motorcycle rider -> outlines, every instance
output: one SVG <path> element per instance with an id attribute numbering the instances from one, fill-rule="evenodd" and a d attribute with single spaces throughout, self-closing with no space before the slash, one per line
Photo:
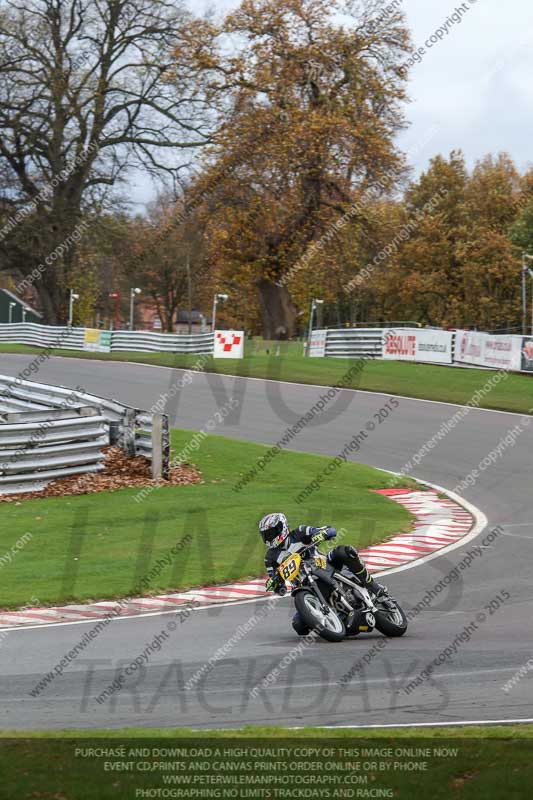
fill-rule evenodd
<path id="1" fill-rule="evenodd" d="M 284 583 L 277 572 L 277 568 L 289 555 L 291 544 L 299 543 L 308 544 L 318 543 L 335 538 L 337 534 L 335 527 L 327 526 L 320 528 L 302 525 L 290 531 L 287 518 L 281 511 L 264 516 L 259 523 L 259 530 L 263 541 L 268 547 L 265 557 L 265 564 L 268 576 L 265 589 L 277 593 L 284 588 Z M 327 560 L 338 572 L 345 566 L 366 589 L 377 598 L 387 593 L 387 588 L 375 581 L 360 558 L 355 548 L 351 546 L 337 546 L 328 553 Z M 304 553 L 303 558 L 313 558 L 317 551 L 316 547 Z"/>

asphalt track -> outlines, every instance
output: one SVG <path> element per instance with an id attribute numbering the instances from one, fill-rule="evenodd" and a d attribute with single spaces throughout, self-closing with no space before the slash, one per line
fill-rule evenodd
<path id="1" fill-rule="evenodd" d="M 261 608 L 258 601 L 195 612 L 126 687 L 105 704 L 94 699 L 114 679 L 117 666 L 133 660 L 163 627 L 165 615 L 115 620 L 70 667 L 35 698 L 28 693 L 93 624 L 87 623 L 12 631 L 0 641 L 0 689 L 3 729 L 106 728 L 125 726 L 222 728 L 246 724 L 323 725 L 365 725 L 531 719 L 533 714 L 531 670 L 507 693 L 501 687 L 532 657 L 533 599 L 532 572 L 533 557 L 532 426 L 462 495 L 488 516 L 488 529 L 473 542 L 418 567 L 391 575 L 385 582 L 408 610 L 498 524 L 504 531 L 478 558 L 412 622 L 407 636 L 397 640 L 385 640 L 378 634 L 333 645 L 318 640 L 295 659 L 282 661 L 300 642 L 290 629 L 291 601 L 286 599 L 238 641 L 191 690 L 184 685 L 227 640 Z M 233 394 L 241 405 L 215 433 L 273 444 L 327 389 L 199 374 L 169 405 L 173 425 L 199 430 Z M 54 359 L 41 366 L 37 380 L 61 383 L 148 408 L 184 373 L 130 364 Z M 450 489 L 472 471 L 521 419 L 519 415 L 475 410 L 428 453 L 411 474 Z M 397 472 L 458 408 L 454 406 L 400 398 L 400 407 L 369 436 L 353 459 Z M 292 449 L 334 455 L 387 402 L 387 395 L 345 392 L 321 416 L 325 424 L 306 428 L 291 442 Z M 456 653 L 410 693 L 404 688 L 485 609 L 486 619 Z M 386 646 L 342 688 L 337 682 L 377 644 L 386 641 Z M 28 356 L 1 355 L 0 373 L 16 375 L 32 358 Z M 280 673 L 271 688 L 252 697 L 249 691 L 277 667 Z M 484 607 L 504 592 L 510 596 L 495 613 Z"/>

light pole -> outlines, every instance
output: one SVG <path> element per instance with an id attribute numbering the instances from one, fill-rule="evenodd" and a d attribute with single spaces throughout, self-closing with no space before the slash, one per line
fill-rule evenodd
<path id="1" fill-rule="evenodd" d="M 70 289 L 69 304 L 69 311 L 68 326 L 72 328 L 73 318 L 73 310 L 74 302 L 79 299 L 79 294 L 75 293 L 72 289 Z"/>
<path id="2" fill-rule="evenodd" d="M 215 331 L 216 316 L 218 301 L 227 301 L 229 296 L 226 294 L 215 293 L 214 298 L 213 304 L 212 319 L 212 331 Z"/>
<path id="3" fill-rule="evenodd" d="M 13 310 L 16 306 L 17 304 L 14 302 L 10 302 L 9 305 L 9 324 L 13 323 L 12 322 Z"/>
<path id="4" fill-rule="evenodd" d="M 523 252 L 522 257 L 522 331 L 523 335 L 527 335 L 527 275 L 529 270 L 526 263 L 528 259 L 533 261 L 533 255 Z M 533 334 L 533 318 L 532 320 L 532 336 Z"/>
<path id="5" fill-rule="evenodd" d="M 133 330 L 134 314 L 134 302 L 135 296 L 141 295 L 141 289 L 137 287 L 130 289 L 130 309 L 129 330 L 131 331 Z"/>
<path id="6" fill-rule="evenodd" d="M 313 298 L 311 302 L 311 307 L 310 312 L 308 333 L 307 346 L 307 356 L 310 352 L 310 346 L 313 327 L 313 316 L 317 307 L 323 305 L 324 301 L 320 299 Z"/>
<path id="7" fill-rule="evenodd" d="M 532 280 L 532 289 L 531 308 L 531 334 L 533 337 L 533 270 L 529 268 L 527 268 L 527 272 L 531 278 Z"/>
<path id="8" fill-rule="evenodd" d="M 186 257 L 186 264 L 187 284 L 188 306 L 188 332 L 190 336 L 192 333 L 192 321 L 191 317 L 192 313 L 192 285 L 191 274 L 190 253 L 188 253 Z"/>

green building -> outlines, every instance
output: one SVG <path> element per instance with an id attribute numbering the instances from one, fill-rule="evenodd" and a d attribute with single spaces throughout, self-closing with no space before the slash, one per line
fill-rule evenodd
<path id="1" fill-rule="evenodd" d="M 43 323 L 42 315 L 31 307 L 20 298 L 8 290 L 0 287 L 0 324 L 12 322 L 19 323 L 23 321 L 35 323 Z"/>

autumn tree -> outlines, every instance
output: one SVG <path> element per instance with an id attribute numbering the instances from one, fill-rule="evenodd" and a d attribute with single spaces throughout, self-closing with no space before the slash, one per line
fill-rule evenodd
<path id="1" fill-rule="evenodd" d="M 180 3 L 153 0 L 0 0 L 0 188 L 2 204 L 9 206 L 10 216 L 0 232 L 0 254 L 6 266 L 15 264 L 23 275 L 42 276 L 33 280 L 48 322 L 54 322 L 63 315 L 64 301 L 75 256 L 75 247 L 62 247 L 62 253 L 46 266 L 45 258 L 62 246 L 81 220 L 84 211 L 124 179 L 130 167 L 138 165 L 147 173 L 176 175 L 181 164 L 180 153 L 205 144 L 210 139 L 207 101 L 198 72 L 181 62 L 178 76 L 170 84 L 165 78 L 170 52 L 175 48 L 181 28 L 188 26 L 191 18 Z"/>
<path id="2" fill-rule="evenodd" d="M 521 180 L 515 165 L 507 154 L 501 153 L 496 156 L 487 155 L 475 165 L 467 185 L 466 200 L 468 231 L 463 244 L 456 252 L 462 266 L 463 294 L 464 299 L 463 320 L 468 324 L 474 324 L 485 330 L 511 328 L 520 325 L 520 264 L 509 236 L 509 230 L 518 217 L 521 186 Z"/>
<path id="3" fill-rule="evenodd" d="M 400 68 L 410 47 L 408 33 L 399 10 L 383 16 L 381 1 L 364 0 L 354 14 L 339 0 L 246 0 L 219 25 L 204 21 L 193 24 L 176 50 L 178 60 L 187 55 L 209 80 L 212 97 L 224 98 L 228 115 L 217 136 L 201 182 L 208 187 L 218 175 L 211 201 L 213 209 L 208 236 L 214 266 L 222 288 L 232 282 L 243 287 L 252 283 L 259 299 L 264 336 L 278 338 L 294 335 L 298 311 L 289 292 L 291 278 L 300 271 L 307 273 L 308 299 L 314 287 L 314 275 L 304 255 L 369 188 L 382 185 L 386 194 L 402 175 L 403 160 L 393 141 L 404 124 L 402 103 L 405 99 L 405 84 Z"/>
<path id="4" fill-rule="evenodd" d="M 390 273 L 390 289 L 397 298 L 400 309 L 410 318 L 422 323 L 447 327 L 478 327 L 484 329 L 510 328 L 518 324 L 520 310 L 520 267 L 508 232 L 519 214 L 520 200 L 524 190 L 523 182 L 510 158 L 505 154 L 488 156 L 477 163 L 470 175 L 467 170 L 462 153 L 453 151 L 448 159 L 438 156 L 431 161 L 428 169 L 409 188 L 404 197 L 407 224 L 414 222 L 412 231 L 402 246 L 395 264 Z M 432 210 L 420 213 L 431 205 L 432 197 L 440 200 Z"/>
<path id="5" fill-rule="evenodd" d="M 123 241 L 120 256 L 123 274 L 129 277 L 129 285 L 133 280 L 142 287 L 144 297 L 148 296 L 155 306 L 164 330 L 168 332 L 173 332 L 178 308 L 191 310 L 194 304 L 207 305 L 204 290 L 208 270 L 204 254 L 204 245 L 202 224 L 197 214 L 188 214 L 178 226 L 173 219 L 185 202 L 183 197 L 178 201 L 174 201 L 167 195 L 162 195 L 151 204 L 145 217 L 138 217 L 130 221 L 127 227 L 127 238 Z"/>

